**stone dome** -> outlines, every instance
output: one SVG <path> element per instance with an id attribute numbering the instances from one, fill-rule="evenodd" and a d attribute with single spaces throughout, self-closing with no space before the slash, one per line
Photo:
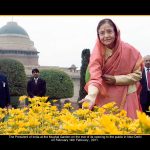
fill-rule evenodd
<path id="1" fill-rule="evenodd" d="M 28 33 L 20 26 L 15 22 L 8 22 L 8 23 L 0 28 L 0 59 L 3 58 L 9 58 L 14 59 L 19 61 L 25 66 L 39 66 L 38 61 L 39 56 L 38 55 L 39 52 L 37 50 L 34 46 L 34 42 L 31 40 L 30 39 Z"/>
<path id="2" fill-rule="evenodd" d="M 29 37 L 27 32 L 20 26 L 15 22 L 8 22 L 7 24 L 0 28 L 0 34 L 16 34 L 23 35 Z"/>

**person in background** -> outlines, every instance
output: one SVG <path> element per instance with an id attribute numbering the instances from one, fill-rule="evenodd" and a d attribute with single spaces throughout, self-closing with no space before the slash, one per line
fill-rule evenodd
<path id="1" fill-rule="evenodd" d="M 11 107 L 10 102 L 10 96 L 8 83 L 7 78 L 4 74 L 0 74 L 0 108 L 6 108 L 4 107 L 10 108 Z"/>
<path id="2" fill-rule="evenodd" d="M 139 98 L 140 96 L 139 91 L 141 76 L 142 78 L 143 61 L 142 57 L 139 51 L 129 44 L 124 42 L 120 38 L 120 32 L 114 22 L 110 19 L 105 19 L 101 20 L 98 24 L 97 29 L 97 40 L 94 48 L 90 57 L 89 65 L 89 69 L 90 77 L 89 81 L 86 83 L 85 88 L 88 94 L 79 103 L 89 102 L 89 109 L 92 109 L 96 105 L 100 107 L 106 104 L 114 101 L 121 111 L 123 109 L 127 111 L 127 116 L 133 119 L 137 118 L 136 110 L 140 110 L 140 102 Z"/>
<path id="3" fill-rule="evenodd" d="M 146 111 L 150 111 L 149 109 L 150 105 L 150 55 L 148 55 L 144 57 L 144 66 L 145 64 L 142 74 L 142 78 L 140 82 L 142 86 L 142 89 L 140 95 L 140 100 L 143 112 L 144 112 L 148 115 L 150 115 L 150 113 Z"/>
<path id="4" fill-rule="evenodd" d="M 43 97 L 41 96 L 45 96 L 46 92 L 46 81 L 39 77 L 39 70 L 36 68 L 32 70 L 32 76 L 30 80 L 28 81 L 27 86 L 27 92 L 29 97 L 32 98 L 36 96 Z"/>

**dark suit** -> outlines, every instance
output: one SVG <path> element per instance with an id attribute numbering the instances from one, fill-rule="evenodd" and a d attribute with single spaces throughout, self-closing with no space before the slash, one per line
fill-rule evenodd
<path id="1" fill-rule="evenodd" d="M 36 85 L 34 78 L 32 78 L 28 81 L 27 86 L 27 91 L 28 95 L 32 98 L 35 96 L 41 96 L 39 97 L 45 96 L 46 92 L 46 84 L 45 80 L 44 80 L 40 78 L 39 77 Z"/>
<path id="2" fill-rule="evenodd" d="M 142 77 L 142 78 L 140 82 L 142 86 L 142 89 L 140 95 L 140 100 L 142 108 L 142 109 L 145 113 L 149 115 L 150 113 L 146 112 L 147 110 L 148 112 L 148 108 L 150 105 L 150 91 L 148 91 L 147 87 L 147 83 L 146 78 L 145 71 L 143 68 Z"/>
<path id="3" fill-rule="evenodd" d="M 10 103 L 10 97 L 8 84 L 7 79 L 7 77 L 1 74 L 0 75 L 0 107 L 3 108 L 6 106 L 8 106 Z"/>

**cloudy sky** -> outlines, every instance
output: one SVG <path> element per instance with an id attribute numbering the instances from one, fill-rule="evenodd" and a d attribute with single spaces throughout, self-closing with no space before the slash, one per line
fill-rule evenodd
<path id="1" fill-rule="evenodd" d="M 23 16 L 0 16 L 0 28 L 5 25 L 10 21 L 17 22 L 21 27 L 25 29 L 28 34 L 30 38 L 34 43 L 35 48 L 39 51 L 39 64 L 42 66 L 52 66 L 69 67 L 74 63 L 80 70 L 81 64 L 81 54 L 83 49 L 87 48 L 92 51 L 95 43 L 97 34 L 96 35 L 96 30 L 98 22 L 102 19 L 107 18 L 111 18 L 117 25 L 121 32 L 121 39 L 126 42 L 129 43 L 139 50 L 143 56 L 150 54 L 150 16 L 100 16 L 102 15 L 97 16 L 93 15 L 92 17 L 87 15 L 83 16 L 77 15 L 79 16 L 54 16 L 50 15 L 46 16 L 42 16 L 38 15 L 34 16 Z"/>

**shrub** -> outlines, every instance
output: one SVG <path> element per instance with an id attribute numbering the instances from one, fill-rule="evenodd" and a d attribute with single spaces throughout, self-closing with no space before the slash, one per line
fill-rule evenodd
<path id="1" fill-rule="evenodd" d="M 74 92 L 73 87 L 74 89 L 73 83 L 69 75 L 63 71 L 62 71 L 55 69 L 50 69 L 48 70 L 49 69 L 40 71 L 40 75 L 42 79 L 43 78 L 46 82 L 47 89 L 46 96 L 47 94 L 50 98 L 54 99 L 69 98 L 73 96 Z"/>
<path id="2" fill-rule="evenodd" d="M 0 72 L 6 75 L 8 80 L 10 95 L 11 96 L 18 96 L 25 95 L 26 93 L 26 76 L 24 67 L 22 63 L 16 60 L 10 59 L 1 59 L 0 62 Z M 14 103 L 18 103 L 18 101 L 14 102 L 14 99 L 13 102 L 11 100 L 12 105 L 15 105 L 16 108 L 16 105 L 19 105 Z"/>

